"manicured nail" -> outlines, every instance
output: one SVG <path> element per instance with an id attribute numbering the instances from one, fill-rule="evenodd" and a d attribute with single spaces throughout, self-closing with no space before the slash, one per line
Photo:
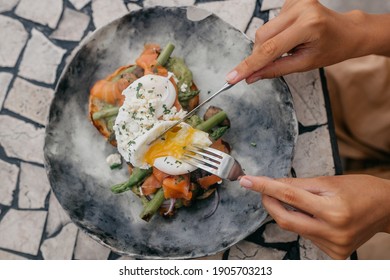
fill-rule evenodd
<path id="1" fill-rule="evenodd" d="M 240 184 L 241 186 L 249 189 L 253 187 L 253 183 L 249 180 L 247 178 L 243 177 L 242 179 L 241 177 Z"/>
<path id="2" fill-rule="evenodd" d="M 238 76 L 238 72 L 235 70 L 231 71 L 231 72 L 227 74 L 226 79 L 228 82 L 232 81 Z"/>
<path id="3" fill-rule="evenodd" d="M 256 76 L 258 77 L 253 77 L 249 78 L 246 80 L 248 84 L 251 84 L 258 81 L 262 79 L 262 77 L 260 76 Z"/>

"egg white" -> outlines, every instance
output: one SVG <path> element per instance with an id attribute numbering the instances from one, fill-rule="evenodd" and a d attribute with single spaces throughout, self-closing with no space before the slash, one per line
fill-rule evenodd
<path id="1" fill-rule="evenodd" d="M 182 110 L 177 112 L 175 107 L 173 107 L 176 97 L 176 91 L 174 85 L 170 82 L 168 77 L 164 77 L 156 75 L 145 75 L 131 84 L 122 92 L 125 96 L 125 100 L 119 111 L 114 127 L 118 150 L 125 160 L 135 166 L 143 169 L 151 167 L 144 159 L 146 153 L 150 147 L 149 143 L 162 133 L 167 128 L 173 124 L 175 120 L 184 116 L 186 112 Z M 196 168 L 173 157 L 169 156 L 155 159 L 153 166 L 168 174 L 177 175 L 193 172 Z M 209 146 L 211 143 L 206 132 L 196 131 L 193 136 L 192 143 L 202 146 Z M 183 131 L 180 133 L 185 133 L 187 124 L 183 123 L 182 125 Z M 158 119 L 162 116 L 162 120 Z"/>

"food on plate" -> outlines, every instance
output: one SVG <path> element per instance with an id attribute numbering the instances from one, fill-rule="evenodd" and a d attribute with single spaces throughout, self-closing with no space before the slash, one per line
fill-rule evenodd
<path id="1" fill-rule="evenodd" d="M 217 186 L 223 181 L 218 177 L 206 172 L 180 160 L 187 147 L 192 145 L 203 146 L 210 146 L 225 152 L 230 152 L 230 146 L 220 138 L 230 128 L 230 123 L 225 112 L 217 107 L 210 107 L 203 118 L 195 115 L 170 130 L 157 140 L 152 141 L 190 110 L 196 107 L 199 102 L 199 91 L 193 81 L 192 73 L 187 66 L 183 58 L 171 57 L 174 46 L 170 43 L 161 51 L 159 44 L 146 44 L 142 53 L 138 58 L 135 65 L 122 66 L 104 79 L 97 81 L 90 90 L 89 107 L 89 113 L 91 121 L 108 142 L 117 147 L 119 153 L 128 166 L 131 173 L 128 181 L 116 185 L 111 188 L 112 192 L 119 193 L 130 190 L 140 197 L 144 207 L 140 217 L 147 221 L 158 211 L 164 216 L 172 216 L 177 208 L 188 206 L 196 199 L 204 199 L 215 193 L 218 197 Z M 107 158 L 111 168 L 118 166 L 121 162 L 117 157 L 112 156 Z"/>

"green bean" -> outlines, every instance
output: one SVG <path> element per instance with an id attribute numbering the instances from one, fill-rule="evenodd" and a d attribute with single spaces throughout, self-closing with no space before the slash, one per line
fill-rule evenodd
<path id="1" fill-rule="evenodd" d="M 117 115 L 119 111 L 119 107 L 109 107 L 111 108 L 103 109 L 101 110 L 94 113 L 93 112 L 92 119 L 94 120 L 98 120 L 100 119 L 109 117 Z"/>
<path id="2" fill-rule="evenodd" d="M 152 172 L 152 168 L 146 169 L 134 168 L 132 174 L 130 175 L 129 180 L 123 183 L 117 184 L 111 187 L 111 191 L 116 194 L 124 192 L 130 190 L 133 186 L 141 184 Z"/>
<path id="3" fill-rule="evenodd" d="M 165 201 L 163 188 L 160 188 L 154 195 L 152 199 L 146 204 L 140 216 L 143 220 L 148 221 L 150 220 L 152 216 L 156 213 L 164 201 L 164 199 Z"/>
<path id="4" fill-rule="evenodd" d="M 164 66 L 168 60 L 173 51 L 175 47 L 172 43 L 168 43 L 164 48 L 160 54 L 157 59 L 157 65 L 159 65 Z"/>
<path id="5" fill-rule="evenodd" d="M 209 135 L 211 139 L 213 139 L 215 141 L 222 137 L 224 133 L 228 130 L 228 126 L 222 126 L 217 128 Z"/>
<path id="6" fill-rule="evenodd" d="M 196 129 L 203 130 L 201 131 L 207 132 L 222 122 L 227 118 L 227 114 L 223 111 L 220 111 L 220 112 L 214 115 L 202 123 L 197 126 Z"/>

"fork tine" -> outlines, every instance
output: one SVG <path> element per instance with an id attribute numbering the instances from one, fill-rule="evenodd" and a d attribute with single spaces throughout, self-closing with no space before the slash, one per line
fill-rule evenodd
<path id="1" fill-rule="evenodd" d="M 202 169 L 210 173 L 217 175 L 217 169 L 212 168 L 208 166 L 198 162 L 194 159 L 183 157 L 181 160 L 198 168 Z"/>
<path id="2" fill-rule="evenodd" d="M 195 148 L 206 151 L 215 155 L 220 156 L 218 157 L 223 157 L 225 154 L 222 152 L 218 150 L 213 148 L 205 147 L 194 145 L 193 145 Z"/>
<path id="3" fill-rule="evenodd" d="M 184 156 L 198 161 L 200 163 L 205 164 L 205 163 L 209 165 L 214 168 L 218 168 L 218 166 L 220 163 L 220 161 L 216 162 L 211 161 L 206 159 L 202 157 L 197 156 L 197 154 L 193 155 L 186 153 L 184 153 Z"/>
<path id="4" fill-rule="evenodd" d="M 218 157 L 215 156 L 207 153 L 205 153 L 197 149 L 191 147 L 187 147 L 189 148 L 186 148 L 186 150 L 194 153 L 198 155 L 200 155 L 204 157 L 206 157 L 210 159 L 216 161 L 214 162 L 218 163 L 220 162 L 222 158 Z"/>

